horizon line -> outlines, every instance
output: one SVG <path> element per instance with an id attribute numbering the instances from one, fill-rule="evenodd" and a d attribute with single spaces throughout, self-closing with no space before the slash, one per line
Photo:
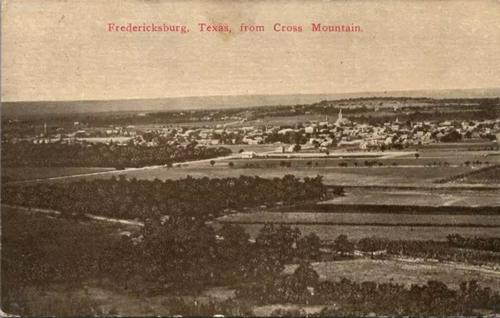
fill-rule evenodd
<path id="1" fill-rule="evenodd" d="M 381 91 L 366 91 L 348 92 L 326 93 L 292 93 L 270 94 L 245 94 L 223 95 L 200 95 L 182 96 L 160 97 L 129 98 L 119 99 L 82 99 L 78 100 L 74 99 L 62 100 L 24 100 L 8 101 L 0 100 L 1 103 L 18 103 L 41 102 L 90 102 L 113 101 L 129 101 L 144 100 L 167 99 L 199 98 L 229 97 L 238 97 L 261 96 L 282 96 L 301 95 L 305 96 L 310 95 L 331 95 L 354 94 L 382 94 L 393 93 L 416 92 L 433 91 L 437 92 L 442 91 L 449 91 L 453 90 L 460 91 L 485 90 L 492 90 L 496 89 L 500 90 L 500 87 L 483 87 L 479 88 L 457 88 L 435 89 L 398 90 L 390 91 L 389 90 Z M 371 97 L 377 97 L 376 95 Z"/>

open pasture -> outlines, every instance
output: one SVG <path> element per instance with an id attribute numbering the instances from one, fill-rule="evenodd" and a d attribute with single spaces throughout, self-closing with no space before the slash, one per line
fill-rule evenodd
<path id="1" fill-rule="evenodd" d="M 273 169 L 253 168 L 231 168 L 226 165 L 216 165 L 212 167 L 208 162 L 184 166 L 170 168 L 162 167 L 156 167 L 141 169 L 111 170 L 95 174 L 70 176 L 53 180 L 46 182 L 70 182 L 82 179 L 90 180 L 97 179 L 108 179 L 114 176 L 123 175 L 127 178 L 133 178 L 151 180 L 181 179 L 190 176 L 194 178 L 201 178 L 205 177 L 214 178 L 238 177 L 242 175 L 251 176 L 259 176 L 263 178 L 280 178 L 289 173 L 299 178 L 323 176 L 323 182 L 328 185 L 361 186 L 395 186 L 399 185 L 414 186 L 433 186 L 433 181 L 472 171 L 471 167 L 375 167 L 369 168 L 365 167 L 351 168 L 332 167 L 294 168 L 277 168 Z"/>
<path id="2" fill-rule="evenodd" d="M 446 206 L 464 206 L 468 207 L 489 206 L 496 206 L 500 208 L 500 191 L 486 191 L 482 192 L 474 191 L 419 191 L 382 191 L 362 189 L 350 189 L 346 195 L 341 197 L 337 197 L 331 200 L 324 202 L 325 204 L 358 205 L 362 204 L 377 205 L 392 205 L 425 206 L 437 207 Z"/>
<path id="3" fill-rule="evenodd" d="M 81 175 L 98 172 L 111 171 L 116 170 L 113 168 L 87 167 L 22 167 L 18 168 L 2 168 L 1 171 L 2 178 L 5 180 L 14 181 L 18 181 L 40 179 L 44 179 L 48 178 L 66 176 L 77 175 Z"/>
<path id="4" fill-rule="evenodd" d="M 441 151 L 446 150 L 450 151 L 457 150 L 461 150 L 465 151 L 469 149 L 481 149 L 494 147 L 495 145 L 493 142 L 485 139 L 472 139 L 470 140 L 466 140 L 458 142 L 438 143 L 434 143 L 421 145 L 417 146 L 422 150 L 429 151 Z"/>
<path id="5" fill-rule="evenodd" d="M 419 226 L 423 225 L 436 226 L 473 226 L 496 226 L 500 232 L 500 215 L 447 215 L 439 214 L 435 215 L 427 214 L 415 214 L 409 215 L 405 214 L 363 213 L 358 213 L 328 213 L 306 212 L 267 212 L 239 213 L 222 217 L 217 220 L 219 222 L 255 224 L 260 223 L 297 224 L 319 224 L 332 225 L 341 224 L 364 225 L 369 224 L 388 225 L 408 225 Z"/>
<path id="6" fill-rule="evenodd" d="M 500 163 L 500 156 L 496 156 L 490 155 L 490 152 L 458 152 L 454 153 L 450 152 L 419 152 L 419 158 L 417 159 L 414 154 L 405 154 L 397 155 L 397 152 L 391 153 L 382 153 L 373 157 L 350 158 L 350 153 L 346 152 L 344 157 L 338 157 L 339 153 L 335 153 L 335 157 L 326 155 L 322 153 L 318 153 L 317 157 L 301 158 L 286 157 L 290 153 L 283 153 L 283 158 L 259 157 L 248 159 L 228 159 L 218 162 L 217 165 L 223 166 L 232 162 L 235 167 L 240 167 L 279 168 L 282 161 L 291 163 L 291 168 L 326 167 L 337 167 L 341 164 L 347 167 L 362 167 L 366 166 L 366 161 L 375 161 L 375 166 L 380 165 L 384 167 L 393 166 L 415 167 L 436 166 L 452 166 L 454 167 L 464 165 L 468 161 L 473 166 L 475 162 L 479 161 L 483 167 L 486 164 L 496 164 Z M 372 153 L 368 152 L 367 157 Z"/>
<path id="7" fill-rule="evenodd" d="M 490 169 L 485 169 L 480 171 L 472 172 L 468 174 L 458 177 L 449 181 L 450 183 L 469 184 L 500 184 L 500 165 L 495 166 Z"/>
<path id="8" fill-rule="evenodd" d="M 393 186 L 398 185 L 431 185 L 434 180 L 452 176 L 469 171 L 472 169 L 464 166 L 456 168 L 450 167 L 431 168 L 417 167 L 404 167 L 343 168 L 320 168 L 278 168 L 274 169 L 248 168 L 241 169 L 224 166 L 212 166 L 208 163 L 196 165 L 170 168 L 159 167 L 146 169 L 117 170 L 99 174 L 61 178 L 51 182 L 67 182 L 76 181 L 83 178 L 88 180 L 97 179 L 108 179 L 112 176 L 124 175 L 128 178 L 132 178 L 152 180 L 180 179 L 189 176 L 196 178 L 201 178 L 205 177 L 214 178 L 239 177 L 240 175 L 257 176 L 264 178 L 280 178 L 288 174 L 301 178 L 321 175 L 325 184 L 330 185 L 350 185 L 354 186 L 377 185 Z"/>

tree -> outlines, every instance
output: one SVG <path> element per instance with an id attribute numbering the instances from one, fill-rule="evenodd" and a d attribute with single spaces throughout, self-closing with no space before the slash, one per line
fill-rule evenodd
<path id="1" fill-rule="evenodd" d="M 462 139 L 462 135 L 458 132 L 455 130 L 454 130 L 440 138 L 442 139 L 439 140 L 442 142 L 457 142 L 461 140 Z"/>
<path id="2" fill-rule="evenodd" d="M 345 195 L 344 188 L 340 186 L 337 186 L 333 188 L 333 194 L 337 196 L 343 196 Z"/>
<path id="3" fill-rule="evenodd" d="M 300 144 L 295 144 L 293 148 L 294 153 L 295 152 L 299 152 L 301 149 L 301 148 Z"/>
<path id="4" fill-rule="evenodd" d="M 284 262 L 292 259 L 295 253 L 294 246 L 297 242 L 300 236 L 300 232 L 298 228 L 292 228 L 289 226 L 285 226 L 281 225 L 278 227 L 271 224 L 265 224 L 264 226 L 259 232 L 256 238 L 256 245 L 264 254 L 276 256 L 279 259 Z"/>
<path id="5" fill-rule="evenodd" d="M 351 254 L 354 250 L 354 245 L 353 243 L 349 241 L 347 236 L 342 234 L 337 237 L 334 241 L 333 247 L 338 253 L 339 251 L 342 257 L 346 254 Z"/>
<path id="6" fill-rule="evenodd" d="M 379 247 L 376 241 L 370 238 L 364 238 L 360 240 L 357 245 L 360 251 L 365 252 L 371 253 L 371 258 L 373 258 L 374 254 L 378 249 L 379 251 Z"/>
<path id="7" fill-rule="evenodd" d="M 421 156 L 420 155 L 417 151 L 415 154 L 415 158 L 417 159 Z"/>
<path id="8" fill-rule="evenodd" d="M 220 231 L 218 233 L 219 236 L 223 238 L 225 244 L 232 247 L 237 248 L 242 248 L 248 245 L 250 236 L 246 233 L 244 228 L 240 225 L 224 224 Z"/>
<path id="9" fill-rule="evenodd" d="M 293 275 L 300 282 L 305 286 L 310 287 L 315 287 L 317 286 L 319 281 L 319 277 L 318 273 L 314 270 L 310 263 L 304 262 L 299 265 L 299 266 L 295 271 Z"/>
<path id="10" fill-rule="evenodd" d="M 320 254 L 321 241 L 319 237 L 314 233 L 313 233 L 301 238 L 297 242 L 297 253 L 299 257 L 310 260 L 316 260 L 319 258 Z"/>
<path id="11" fill-rule="evenodd" d="M 244 270 L 246 263 L 249 251 L 248 249 L 250 244 L 248 235 L 243 227 L 239 225 L 228 224 L 224 224 L 220 231 L 217 234 L 222 240 L 219 245 L 219 267 L 225 282 L 229 283 L 232 280 L 241 278 L 244 274 Z"/>
<path id="12" fill-rule="evenodd" d="M 212 161 L 211 159 L 210 164 L 212 167 L 215 165 L 215 161 L 213 160 Z"/>
<path id="13" fill-rule="evenodd" d="M 233 162 L 229 162 L 228 165 L 231 169 L 232 168 L 234 167 L 234 163 Z"/>

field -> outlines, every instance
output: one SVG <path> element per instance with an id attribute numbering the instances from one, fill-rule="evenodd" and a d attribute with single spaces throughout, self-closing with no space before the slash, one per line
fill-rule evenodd
<path id="1" fill-rule="evenodd" d="M 421 285 L 426 283 L 430 280 L 438 280 L 443 282 L 453 288 L 457 289 L 461 281 L 477 280 L 481 286 L 487 286 L 497 291 L 500 291 L 500 269 L 495 270 L 491 270 L 457 264 L 438 263 L 432 262 L 401 260 L 381 260 L 357 259 L 354 260 L 330 262 L 312 263 L 313 266 L 320 276 L 320 279 L 338 280 L 342 277 L 358 282 L 367 281 L 374 281 L 380 283 L 392 281 L 409 286 L 412 284 L 417 284 Z M 297 265 L 290 265 L 284 272 L 293 272 Z"/>
<path id="2" fill-rule="evenodd" d="M 463 226 L 467 225 L 496 227 L 500 232 L 500 215 L 442 215 L 416 214 L 408 215 L 404 214 L 362 213 L 326 213 L 304 212 L 287 212 L 283 213 L 275 212 L 255 212 L 253 213 L 241 213 L 225 216 L 218 219 L 219 222 L 257 224 L 262 223 L 299 224 L 314 224 L 337 225 L 351 224 L 354 225 L 377 224 L 382 225 L 406 225 L 419 226 L 423 225 L 440 226 L 448 225 L 451 226 Z"/>
<path id="3" fill-rule="evenodd" d="M 500 164 L 490 169 L 475 172 L 471 172 L 471 173 L 460 177 L 454 178 L 448 182 L 452 183 L 467 184 L 500 184 Z"/>
<path id="4" fill-rule="evenodd" d="M 500 164 L 500 156 L 498 151 L 483 150 L 479 151 L 466 150 L 488 147 L 492 143 L 478 142 L 463 143 L 435 144 L 419 146 L 419 159 L 415 155 L 395 152 L 384 152 L 380 158 L 330 158 L 321 153 L 318 158 L 264 158 L 242 159 L 236 158 L 215 160 L 213 167 L 209 162 L 188 163 L 169 169 L 161 167 L 148 167 L 136 169 L 116 170 L 109 168 L 2 168 L 2 176 L 11 180 L 28 180 L 60 177 L 55 182 L 75 181 L 83 178 L 87 179 L 106 178 L 123 174 L 128 178 L 132 178 L 153 180 L 157 178 L 161 180 L 184 178 L 188 175 L 197 178 L 206 177 L 213 178 L 236 177 L 241 175 L 258 176 L 269 178 L 281 177 L 287 174 L 293 174 L 300 178 L 320 175 L 324 176 L 324 183 L 330 185 L 361 186 L 371 185 L 380 186 L 435 186 L 435 182 L 475 171 L 486 167 L 485 163 Z M 499 175 L 480 174 L 471 174 L 468 178 L 455 183 L 481 185 L 483 181 L 489 185 L 500 185 Z M 230 148 L 236 156 L 240 149 L 262 154 L 276 150 L 276 145 L 220 145 Z M 365 167 L 365 161 L 376 162 L 374 167 Z M 463 165 L 467 161 L 471 163 L 480 162 L 480 164 Z M 289 167 L 282 167 L 283 162 L 290 163 Z M 339 164 L 348 165 L 342 168 Z M 405 151 L 416 150 L 411 148 Z M 337 149 L 331 151 L 337 153 Z"/>
<path id="5" fill-rule="evenodd" d="M 112 171 L 116 169 L 112 168 L 98 168 L 76 167 L 50 167 L 44 168 L 24 167 L 22 168 L 2 168 L 1 171 L 2 178 L 9 179 L 13 181 L 17 181 L 39 179 L 43 179 L 55 177 L 76 175 L 80 175 L 99 172 L 108 171 Z"/>
<path id="6" fill-rule="evenodd" d="M 493 147 L 495 145 L 490 141 L 483 139 L 471 139 L 469 140 L 463 140 L 459 142 L 451 143 L 435 143 L 423 145 L 419 146 L 421 150 L 430 151 L 435 150 L 439 151 L 448 150 L 460 150 L 477 149 L 481 149 Z"/>
<path id="7" fill-rule="evenodd" d="M 343 197 L 339 197 L 323 203 L 328 204 L 357 205 L 366 203 L 372 205 L 396 205 L 441 207 L 442 206 L 465 206 L 469 207 L 486 206 L 495 206 L 500 207 L 500 191 L 486 191 L 482 192 L 476 191 L 416 191 L 386 191 L 362 189 L 350 189 L 348 193 Z"/>
<path id="8" fill-rule="evenodd" d="M 385 167 L 397 165 L 400 166 L 413 166 L 417 167 L 426 166 L 445 166 L 446 163 L 453 167 L 463 165 L 466 161 L 473 162 L 480 161 L 482 165 L 487 162 L 491 164 L 500 163 L 500 156 L 496 156 L 488 155 L 489 152 L 469 152 L 460 151 L 456 152 L 421 152 L 418 160 L 414 154 L 406 154 L 402 152 L 399 156 L 397 152 L 391 153 L 381 153 L 381 157 L 375 158 L 340 158 L 328 157 L 323 154 L 319 153 L 317 158 L 267 158 L 239 159 L 230 159 L 216 163 L 219 165 L 232 161 L 236 167 L 247 167 L 251 165 L 262 168 L 279 168 L 281 161 L 291 162 L 293 167 L 308 167 L 308 162 L 310 167 L 338 167 L 340 163 L 345 163 L 349 167 L 355 167 L 356 163 L 359 168 L 365 166 L 365 161 L 376 161 L 376 165 L 381 164 Z M 351 155 L 347 151 L 346 156 Z"/>
<path id="9" fill-rule="evenodd" d="M 429 227 L 395 226 L 371 226 L 349 225 L 305 225 L 301 224 L 296 226 L 300 230 L 302 235 L 307 235 L 311 233 L 316 233 L 322 240 L 333 240 L 338 236 L 342 234 L 347 235 L 350 239 L 357 240 L 367 237 L 372 237 L 395 240 L 435 240 L 444 241 L 448 235 L 459 234 L 463 236 L 471 236 L 498 237 L 499 228 L 469 227 L 445 227 L 433 226 Z M 245 228 L 246 232 L 254 238 L 257 236 L 259 231 L 263 226 L 262 224 L 240 224 Z"/>
<path id="10" fill-rule="evenodd" d="M 86 175 L 77 175 L 66 178 L 57 179 L 56 182 L 71 182 L 84 178 L 88 180 L 97 179 L 109 179 L 113 175 L 124 175 L 128 178 L 151 180 L 181 179 L 190 176 L 196 178 L 201 178 L 205 177 L 214 178 L 239 177 L 240 175 L 255 176 L 266 178 L 282 177 L 288 174 L 292 174 L 300 178 L 322 175 L 324 183 L 328 185 L 351 185 L 355 186 L 378 185 L 392 186 L 397 185 L 425 185 L 432 186 L 434 181 L 472 170 L 468 167 L 459 167 L 455 168 L 449 167 L 430 168 L 418 167 L 404 167 L 342 168 L 337 167 L 327 168 L 280 168 L 272 169 L 250 168 L 239 169 L 226 166 L 212 166 L 208 163 L 180 167 L 168 168 L 160 167 L 141 169 L 112 170 L 102 173 Z"/>

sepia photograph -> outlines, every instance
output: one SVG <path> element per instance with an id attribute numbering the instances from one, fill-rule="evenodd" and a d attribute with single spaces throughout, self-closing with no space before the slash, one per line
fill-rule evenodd
<path id="1" fill-rule="evenodd" d="M 500 0 L 276 0 L 1 0 L 1 317 L 500 317 Z"/>

